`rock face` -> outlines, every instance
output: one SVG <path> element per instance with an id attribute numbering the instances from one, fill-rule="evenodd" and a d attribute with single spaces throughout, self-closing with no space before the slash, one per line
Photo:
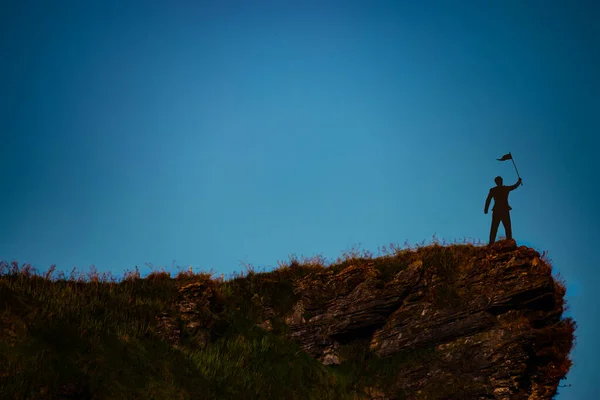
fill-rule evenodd
<path id="1" fill-rule="evenodd" d="M 447 247 L 435 245 L 422 252 L 414 252 L 395 268 L 380 268 L 394 259 L 360 259 L 331 268 L 316 268 L 302 277 L 293 277 L 293 293 L 299 300 L 285 313 L 257 293 L 248 297 L 256 314 L 255 325 L 267 331 L 273 331 L 275 319 L 288 326 L 285 335 L 301 345 L 303 350 L 327 366 L 344 363 L 343 346 L 366 342 L 367 351 L 374 357 L 387 359 L 421 351 L 431 355 L 403 365 L 394 373 L 391 387 L 365 387 L 357 398 L 366 399 L 551 399 L 571 366 L 569 355 L 574 338 L 575 323 L 570 319 L 563 319 L 565 287 L 553 279 L 550 265 L 543 261 L 537 251 L 524 246 L 517 246 L 514 240 L 505 240 L 486 247 L 470 247 L 466 256 Z M 179 324 L 166 313 L 157 318 L 158 330 L 175 346 L 179 345 L 179 328 L 192 333 L 200 347 L 210 340 L 211 329 L 220 319 L 213 285 L 195 283 L 180 287 L 175 313 L 180 315 Z"/>
<path id="2" fill-rule="evenodd" d="M 397 273 L 391 280 L 385 281 L 372 261 L 359 265 L 351 265 L 339 272 L 325 271 L 310 274 L 295 282 L 294 291 L 301 299 L 294 312 L 296 318 L 287 320 L 291 330 L 290 337 L 299 342 L 304 350 L 325 364 L 337 364 L 342 361 L 339 354 L 340 345 L 359 339 L 369 339 L 371 351 L 382 358 L 410 350 L 432 348 L 441 356 L 424 365 L 405 370 L 397 378 L 398 386 L 415 393 L 433 380 L 456 386 L 456 398 L 529 399 L 551 399 L 570 365 L 568 354 L 573 338 L 570 322 L 562 320 L 564 288 L 552 279 L 551 268 L 541 260 L 538 252 L 524 246 L 517 247 L 514 240 L 505 240 L 488 247 L 480 248 L 468 262 L 451 269 L 417 260 Z M 444 264 L 444 257 L 439 257 L 438 264 Z"/>
<path id="3" fill-rule="evenodd" d="M 211 303 L 213 299 L 213 292 L 212 288 L 204 283 L 195 282 L 184 286 L 179 289 L 179 295 L 177 301 L 177 312 L 186 330 L 194 340 L 194 344 L 203 349 L 210 340 L 210 328 L 212 327 L 216 317 L 211 310 Z M 164 312 L 156 318 L 157 331 L 162 338 L 169 341 L 176 348 L 180 346 L 181 340 L 180 341 L 181 331 L 179 328 L 175 317 L 168 313 Z"/>

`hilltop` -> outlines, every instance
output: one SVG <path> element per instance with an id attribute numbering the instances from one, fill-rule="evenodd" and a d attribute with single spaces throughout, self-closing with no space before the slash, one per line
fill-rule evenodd
<path id="1" fill-rule="evenodd" d="M 327 266 L 321 257 L 286 262 L 269 272 L 248 271 L 227 280 L 209 273 L 180 272 L 174 279 L 165 271 L 154 271 L 142 280 L 137 269 L 119 282 L 97 274 L 52 278 L 53 268 L 40 276 L 28 265 L 0 263 L 0 397 L 19 399 L 57 398 L 122 399 L 551 399 L 571 366 L 570 353 L 574 341 L 575 321 L 563 317 L 565 283 L 553 278 L 550 260 L 529 247 L 516 245 L 515 240 L 502 240 L 488 247 L 470 244 L 432 245 L 384 252 L 384 256 L 352 253 Z"/>

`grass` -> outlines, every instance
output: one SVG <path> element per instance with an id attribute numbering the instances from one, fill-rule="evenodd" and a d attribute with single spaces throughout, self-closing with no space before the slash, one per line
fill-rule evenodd
<path id="1" fill-rule="evenodd" d="M 93 266 L 86 275 L 73 269 L 68 277 L 52 266 L 41 275 L 28 264 L 0 262 L 0 391 L 0 398 L 25 399 L 58 398 L 59 394 L 84 399 L 236 399 L 240 398 L 337 399 L 355 399 L 363 387 L 393 388 L 395 375 L 400 369 L 415 363 L 427 363 L 436 358 L 434 349 L 417 349 L 381 359 L 368 351 L 368 341 L 360 340 L 341 346 L 341 365 L 325 366 L 302 351 L 298 344 L 287 339 L 288 327 L 282 320 L 300 297 L 292 292 L 294 280 L 312 273 L 330 270 L 337 273 L 349 265 L 372 264 L 387 282 L 417 259 L 421 260 L 426 270 L 435 270 L 444 283 L 438 297 L 439 302 L 455 301 L 458 295 L 451 290 L 456 268 L 470 259 L 481 247 L 473 243 L 440 244 L 434 237 L 434 244 L 401 248 L 395 245 L 380 248 L 376 258 L 369 252 L 352 249 L 330 264 L 321 256 L 300 259 L 294 255 L 273 270 L 257 272 L 253 266 L 247 264 L 245 273 L 213 279 L 214 272 L 181 271 L 173 278 L 166 270 L 154 270 L 142 279 L 138 269 L 127 271 L 119 282 L 110 274 L 98 274 Z M 191 283 L 203 283 L 214 291 L 209 312 L 214 319 L 210 332 L 211 339 L 205 347 L 198 346 L 194 332 L 188 330 L 179 316 L 176 304 L 180 288 Z M 174 347 L 160 335 L 156 320 L 163 312 L 175 316 L 174 323 L 182 333 L 180 346 Z M 255 326 L 261 317 L 261 305 L 270 305 L 277 315 L 272 318 L 273 330 L 269 332 Z M 566 337 L 556 345 L 556 352 L 571 351 Z M 400 387 L 396 389 L 398 398 L 404 396 Z M 557 335 L 548 331 L 549 339 Z"/>

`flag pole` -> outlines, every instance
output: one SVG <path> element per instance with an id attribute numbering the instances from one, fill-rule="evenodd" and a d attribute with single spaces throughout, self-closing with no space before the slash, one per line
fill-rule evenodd
<path id="1" fill-rule="evenodd" d="M 516 171 L 518 178 L 520 178 L 520 176 L 518 172 L 518 170 L 514 161 L 514 158 L 513 158 L 511 153 L 509 151 L 509 155 L 511 155 L 511 160 Z M 522 185 L 523 185 L 522 181 L 521 184 Z"/>

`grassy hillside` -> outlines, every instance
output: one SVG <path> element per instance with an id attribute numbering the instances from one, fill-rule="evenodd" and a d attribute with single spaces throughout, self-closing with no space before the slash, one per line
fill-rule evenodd
<path id="1" fill-rule="evenodd" d="M 293 257 L 273 271 L 259 272 L 249 265 L 244 272 L 224 279 L 209 272 L 180 271 L 174 278 L 164 270 L 154 271 L 142 279 L 138 270 L 126 271 L 125 278 L 119 282 L 110 275 L 98 275 L 93 267 L 85 274 L 73 270 L 69 276 L 55 275 L 54 267 L 39 274 L 28 264 L 0 262 L 0 398 L 205 399 L 344 399 L 377 398 L 377 388 L 387 387 L 401 368 L 425 364 L 438 357 L 435 348 L 412 350 L 381 358 L 368 351 L 368 340 L 358 340 L 342 346 L 341 364 L 327 366 L 303 352 L 298 344 L 286 338 L 288 331 L 284 318 L 299 298 L 292 290 L 294 280 L 314 271 L 339 271 L 348 265 L 372 261 L 384 276 L 390 277 L 418 258 L 447 278 L 447 289 L 439 292 L 439 302 L 453 301 L 451 279 L 453 269 L 467 261 L 481 246 L 457 243 L 445 246 L 435 245 L 401 249 L 392 246 L 377 257 L 367 252 L 352 251 L 330 264 L 320 257 L 301 259 Z M 201 337 L 186 326 L 176 307 L 181 288 L 193 283 L 201 283 L 214 294 L 211 301 L 204 310 L 207 336 Z M 173 330 L 181 332 L 176 345 L 161 330 L 158 322 L 164 314 L 175 315 Z M 275 311 L 271 331 L 260 328 L 262 307 L 258 299 L 266 299 Z M 424 390 L 423 396 L 442 396 L 454 389 L 442 385 Z M 408 398 L 406 393 L 399 391 L 395 398 Z"/>

